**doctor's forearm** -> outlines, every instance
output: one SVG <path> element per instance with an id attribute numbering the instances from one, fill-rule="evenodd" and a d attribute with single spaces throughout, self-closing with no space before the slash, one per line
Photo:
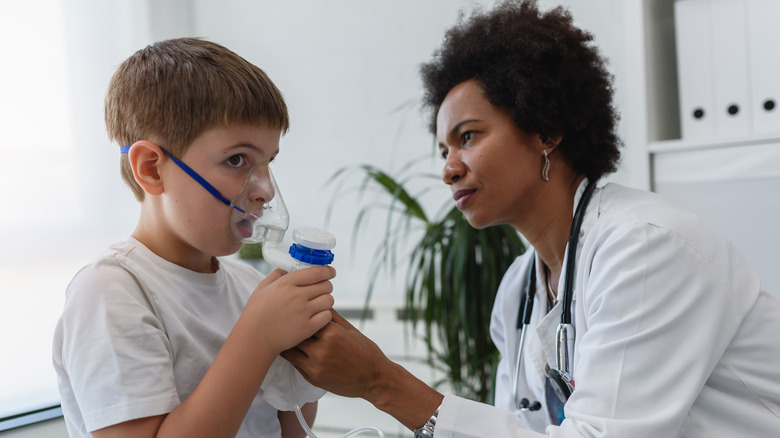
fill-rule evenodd
<path id="1" fill-rule="evenodd" d="M 373 386 L 365 398 L 377 408 L 390 415 L 412 431 L 424 425 L 440 405 L 444 396 L 427 385 L 398 364 L 388 361 L 387 366 L 377 372 L 377 376 Z"/>

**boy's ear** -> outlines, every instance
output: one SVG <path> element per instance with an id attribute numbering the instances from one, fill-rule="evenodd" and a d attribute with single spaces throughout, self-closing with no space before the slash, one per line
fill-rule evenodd
<path id="1" fill-rule="evenodd" d="M 155 144 L 146 140 L 140 140 L 132 145 L 128 152 L 128 157 L 135 180 L 143 189 L 147 193 L 151 195 L 161 195 L 164 191 L 160 168 L 160 164 L 164 161 L 165 153 Z"/>

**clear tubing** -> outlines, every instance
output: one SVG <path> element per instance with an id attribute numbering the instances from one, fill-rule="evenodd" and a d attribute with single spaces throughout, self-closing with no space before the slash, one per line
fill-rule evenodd
<path id="1" fill-rule="evenodd" d="M 377 434 L 379 438 L 384 438 L 385 436 L 381 429 L 373 427 L 360 427 L 350 431 L 342 437 L 345 438 L 351 438 L 360 435 L 360 434 L 372 432 Z M 295 410 L 296 416 L 302 428 L 308 437 L 313 438 L 318 438 L 316 434 L 311 430 L 302 413 L 301 407 L 296 403 Z M 295 383 L 291 379 L 290 384 L 290 393 L 295 393 Z"/>
<path id="2" fill-rule="evenodd" d="M 377 434 L 380 438 L 384 438 L 384 434 L 379 428 L 371 427 L 361 427 L 352 430 L 343 436 L 343 438 L 351 438 L 359 435 L 363 433 L 373 432 Z M 317 438 L 316 434 L 310 429 L 302 413 L 300 406 L 296 405 L 296 415 L 303 429 L 309 438 Z"/>

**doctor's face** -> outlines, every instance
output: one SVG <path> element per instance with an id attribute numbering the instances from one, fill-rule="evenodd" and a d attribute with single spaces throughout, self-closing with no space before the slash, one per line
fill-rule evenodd
<path id="1" fill-rule="evenodd" d="M 535 189 L 541 182 L 541 159 L 544 146 L 537 135 L 527 133 L 516 127 L 507 111 L 490 103 L 485 96 L 482 86 L 476 80 L 468 80 L 454 87 L 444 99 L 437 115 L 437 136 L 441 153 L 446 162 L 443 169 L 442 178 L 450 187 L 457 207 L 473 227 L 482 228 L 493 225 L 510 224 L 518 228 L 524 219 L 532 214 L 532 208 L 539 194 Z"/>

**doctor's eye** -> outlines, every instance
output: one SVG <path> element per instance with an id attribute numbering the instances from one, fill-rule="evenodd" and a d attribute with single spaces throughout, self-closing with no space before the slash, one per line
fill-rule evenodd
<path id="1" fill-rule="evenodd" d="M 230 156 L 226 161 L 227 164 L 232 167 L 240 167 L 245 165 L 246 163 L 246 158 L 244 154 L 237 154 Z"/>
<path id="2" fill-rule="evenodd" d="M 461 144 L 465 144 L 472 140 L 476 132 L 472 131 L 464 131 L 461 135 Z"/>

